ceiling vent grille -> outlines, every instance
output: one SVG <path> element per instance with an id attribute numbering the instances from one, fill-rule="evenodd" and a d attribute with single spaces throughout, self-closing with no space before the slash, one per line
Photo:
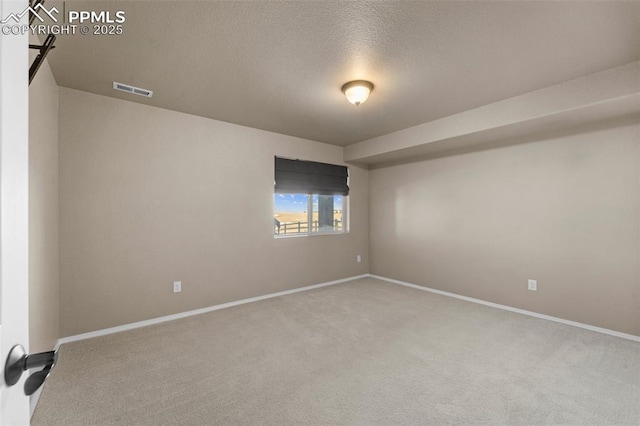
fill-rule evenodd
<path id="1" fill-rule="evenodd" d="M 153 94 L 153 91 L 145 89 L 132 86 L 114 81 L 113 84 L 113 89 L 117 90 L 146 97 L 151 98 Z"/>

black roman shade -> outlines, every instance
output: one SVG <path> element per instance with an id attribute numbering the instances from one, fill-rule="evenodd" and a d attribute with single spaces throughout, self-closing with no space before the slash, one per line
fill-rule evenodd
<path id="1" fill-rule="evenodd" d="M 347 183 L 348 175 L 348 171 L 347 167 L 323 163 L 297 160 L 293 160 L 275 157 L 275 193 L 298 193 L 328 195 L 340 195 L 347 196 L 349 192 L 349 188 Z"/>

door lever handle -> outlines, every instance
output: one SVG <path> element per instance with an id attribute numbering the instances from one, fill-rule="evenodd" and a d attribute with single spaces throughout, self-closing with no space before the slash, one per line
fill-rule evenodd
<path id="1" fill-rule="evenodd" d="M 52 365 L 57 361 L 57 351 L 48 351 L 34 354 L 30 354 L 26 356 L 25 361 L 25 370 L 35 368 Z"/>
<path id="2" fill-rule="evenodd" d="M 33 354 L 27 354 L 21 345 L 15 345 L 9 353 L 5 366 L 4 374 L 5 382 L 9 387 L 14 385 L 18 382 L 24 371 L 35 368 L 44 367 L 41 371 L 35 373 L 30 376 L 25 383 L 24 389 L 26 395 L 31 395 L 42 385 L 57 361 L 58 351 L 51 351 Z"/>
<path id="3" fill-rule="evenodd" d="M 29 396 L 36 392 L 43 384 L 48 377 L 54 364 L 44 366 L 46 367 L 43 370 L 36 372 L 30 375 L 27 379 L 24 385 L 24 390 L 26 395 Z"/>

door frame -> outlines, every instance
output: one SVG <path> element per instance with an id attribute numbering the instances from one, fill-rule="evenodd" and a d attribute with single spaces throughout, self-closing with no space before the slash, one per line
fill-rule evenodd
<path id="1" fill-rule="evenodd" d="M 4 381 L 4 366 L 7 355 L 12 346 L 19 343 L 28 351 L 29 347 L 28 300 L 28 105 L 28 32 L 6 35 L 0 30 L 0 327 L 0 355 L 2 366 L 0 393 L 0 425 L 20 425 L 29 424 L 29 398 L 24 394 L 23 387 L 25 376 L 14 387 L 7 387 Z M 11 13 L 22 14 L 29 5 L 28 0 L 0 0 L 0 14 L 4 20 Z M 18 23 L 11 21 L 1 25 L 27 25 L 29 17 L 26 12 Z"/>

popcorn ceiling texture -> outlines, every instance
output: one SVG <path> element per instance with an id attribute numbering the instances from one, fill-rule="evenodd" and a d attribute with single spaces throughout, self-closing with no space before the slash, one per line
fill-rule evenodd
<path id="1" fill-rule="evenodd" d="M 126 11 L 123 36 L 60 36 L 49 59 L 58 85 L 342 146 L 358 142 L 621 65 L 640 60 L 639 2 L 360 2 L 327 1 L 307 2 L 94 2 L 73 1 L 73 7 L 79 10 L 109 9 Z M 357 108 L 347 102 L 339 87 L 353 79 L 371 80 L 376 86 L 368 102 Z M 155 91 L 152 100 L 113 91 L 110 84 L 114 80 Z"/>

